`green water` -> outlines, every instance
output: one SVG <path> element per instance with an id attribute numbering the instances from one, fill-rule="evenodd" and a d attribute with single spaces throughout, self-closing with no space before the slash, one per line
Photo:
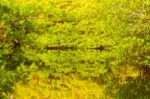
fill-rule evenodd
<path id="1" fill-rule="evenodd" d="M 133 66 L 123 65 L 120 62 L 113 53 L 108 51 L 90 50 L 86 50 L 82 49 L 80 50 L 66 50 L 62 51 L 57 50 L 53 51 L 53 50 L 43 53 L 40 55 L 41 60 L 42 61 L 37 64 L 41 70 L 42 71 L 49 74 L 50 75 L 54 77 L 50 79 L 54 79 L 59 80 L 64 78 L 62 78 L 65 74 L 65 76 L 72 77 L 69 75 L 76 75 L 78 79 L 85 81 L 93 82 L 100 86 L 105 87 L 105 89 L 104 93 L 107 96 L 119 99 L 148 99 L 149 95 L 149 89 L 150 85 L 149 81 L 147 77 L 143 75 L 144 69 L 140 69 Z"/>

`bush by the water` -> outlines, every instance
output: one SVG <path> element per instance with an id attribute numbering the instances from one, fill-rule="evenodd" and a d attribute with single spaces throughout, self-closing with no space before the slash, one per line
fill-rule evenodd
<path id="1" fill-rule="evenodd" d="M 28 99 L 33 97 L 36 99 L 45 97 L 48 98 L 56 98 L 55 96 L 69 93 L 62 93 L 59 91 L 67 90 L 76 94 L 69 97 L 82 98 L 87 96 L 92 92 L 93 92 L 91 97 L 100 97 L 100 94 L 104 94 L 105 98 L 132 99 L 148 99 L 150 90 L 150 82 L 149 84 L 150 76 L 150 0 L 0 0 L 0 98 L 5 97 L 16 97 L 16 99 Z M 102 92 L 98 92 L 95 90 L 87 92 L 88 88 L 89 90 L 91 85 L 96 89 L 101 86 L 105 86 Z M 25 95 L 23 94 L 26 89 L 23 90 L 27 85 L 29 93 Z M 52 91 L 58 91 L 51 94 L 47 88 L 51 88 Z M 79 85 L 81 88 L 79 93 L 77 91 Z M 34 87 L 35 83 L 37 84 L 37 88 Z M 45 89 L 43 93 L 41 88 Z M 84 84 L 90 85 L 88 87 Z M 81 90 L 85 88 L 86 90 Z"/>

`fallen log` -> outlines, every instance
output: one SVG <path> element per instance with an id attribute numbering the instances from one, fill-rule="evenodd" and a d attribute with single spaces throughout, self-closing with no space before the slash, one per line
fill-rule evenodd
<path id="1" fill-rule="evenodd" d="M 91 48 L 90 49 L 98 50 L 103 51 L 107 51 L 111 49 L 111 46 L 106 46 L 100 45 L 99 47 Z"/>
<path id="2" fill-rule="evenodd" d="M 65 50 L 74 49 L 74 47 L 71 47 L 63 45 L 64 46 L 47 46 L 47 50 Z"/>

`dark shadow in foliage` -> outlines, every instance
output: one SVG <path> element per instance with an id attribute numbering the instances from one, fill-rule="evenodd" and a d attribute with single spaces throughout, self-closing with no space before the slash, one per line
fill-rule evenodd
<path id="1" fill-rule="evenodd" d="M 118 92 L 117 97 L 119 99 L 149 99 L 150 97 L 150 93 L 149 95 L 150 91 L 150 88 L 149 90 L 150 86 L 150 81 L 149 83 L 150 79 L 150 68 L 144 66 L 142 69 L 142 75 L 140 75 L 140 76 L 136 78 L 132 78 L 132 80 L 130 79 L 126 80 L 129 82 L 121 86 Z"/>

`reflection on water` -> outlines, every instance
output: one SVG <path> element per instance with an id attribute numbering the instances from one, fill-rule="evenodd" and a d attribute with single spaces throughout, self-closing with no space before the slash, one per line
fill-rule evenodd
<path id="1" fill-rule="evenodd" d="M 47 71 L 50 73 L 48 77 L 52 80 L 54 79 L 60 81 L 60 82 L 67 77 L 71 78 L 73 82 L 73 78 L 81 80 L 79 81 L 87 81 L 92 83 L 96 83 L 97 85 L 102 87 L 104 88 L 103 93 L 104 93 L 106 97 L 115 97 L 119 99 L 131 99 L 135 98 L 136 99 L 138 96 L 138 99 L 148 99 L 150 90 L 149 92 L 150 85 L 149 81 L 150 79 L 149 74 L 147 71 L 145 74 L 145 72 L 148 68 L 146 70 L 146 66 L 140 69 L 134 66 L 127 65 L 123 65 L 117 60 L 115 55 L 111 53 L 106 51 L 92 50 L 74 50 L 60 51 L 56 50 L 58 51 L 49 51 L 47 52 L 40 55 L 40 58 L 42 60 L 38 65 L 43 71 Z M 63 84 L 63 86 L 68 86 L 64 84 Z M 85 86 L 89 86 L 87 85 L 85 83 Z M 41 55 L 43 56 L 42 58 Z"/>

